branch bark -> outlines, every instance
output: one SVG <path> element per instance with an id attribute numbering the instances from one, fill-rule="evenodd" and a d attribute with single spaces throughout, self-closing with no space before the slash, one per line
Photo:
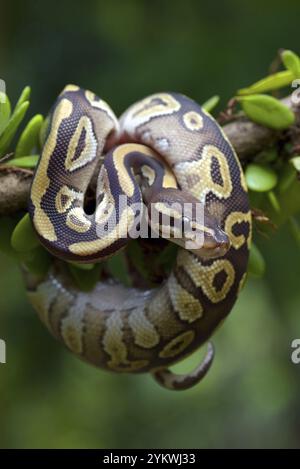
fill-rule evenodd
<path id="1" fill-rule="evenodd" d="M 272 130 L 254 123 L 245 117 L 241 117 L 225 125 L 223 129 L 236 151 L 242 163 L 250 159 L 259 152 L 282 140 L 289 142 L 296 148 L 300 147 L 300 105 L 293 102 L 292 97 L 290 96 L 282 100 L 296 115 L 296 122 L 295 126 L 284 133 Z M 9 215 L 26 209 L 33 171 L 10 167 L 0 164 L 0 215 Z"/>
<path id="2" fill-rule="evenodd" d="M 239 119 L 225 125 L 223 129 L 236 151 L 239 157 L 242 162 L 248 159 L 265 149 L 279 141 L 283 138 L 283 133 L 259 125 L 244 117 L 239 118 Z M 289 96 L 281 101 L 294 112 L 296 116 L 296 123 L 293 129 L 288 131 L 287 140 L 291 142 L 295 146 L 299 144 L 300 138 L 300 105 L 292 101 L 292 96 Z"/>

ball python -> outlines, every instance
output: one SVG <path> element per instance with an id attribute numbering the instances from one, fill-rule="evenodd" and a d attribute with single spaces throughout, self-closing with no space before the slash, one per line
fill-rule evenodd
<path id="1" fill-rule="evenodd" d="M 92 292 L 82 292 L 72 282 L 63 262 L 54 263 L 45 278 L 36 278 L 27 271 L 26 278 L 29 300 L 50 332 L 75 354 L 87 362 L 107 370 L 133 373 L 150 372 L 159 384 L 169 389 L 187 389 L 200 381 L 210 368 L 215 353 L 209 341 L 206 356 L 190 374 L 178 375 L 168 368 L 190 354 L 206 342 L 231 310 L 245 280 L 251 234 L 251 218 L 246 184 L 241 166 L 232 146 L 215 120 L 193 100 L 181 94 L 170 92 L 153 94 L 135 103 L 118 119 L 107 103 L 91 92 L 69 84 L 58 97 L 51 112 L 42 153 L 34 175 L 30 194 L 29 213 L 35 230 L 43 246 L 62 261 L 97 262 L 107 258 L 126 245 L 132 230 L 148 212 L 148 227 L 154 228 L 154 232 L 180 245 L 171 273 L 159 288 L 149 289 L 127 288 L 113 279 L 98 282 Z M 84 204 L 86 192 L 95 171 L 97 171 L 96 207 L 93 214 L 86 212 Z M 187 229 L 176 235 L 176 220 Z M 194 208 L 200 205 L 202 216 L 198 219 Z M 179 210 L 185 204 L 191 208 L 186 213 Z M 149 215 L 150 205 L 158 216 Z M 117 205 L 121 196 L 126 203 Z"/>

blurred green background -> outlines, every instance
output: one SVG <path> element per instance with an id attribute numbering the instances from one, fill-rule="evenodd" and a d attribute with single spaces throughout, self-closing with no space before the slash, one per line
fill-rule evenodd
<path id="1" fill-rule="evenodd" d="M 263 280 L 249 280 L 230 316 L 214 338 L 217 353 L 214 366 L 202 384 L 188 391 L 177 393 L 162 389 L 148 376 L 113 375 L 90 367 L 72 356 L 53 340 L 28 304 L 18 266 L 0 254 L 0 337 L 7 341 L 7 365 L 0 365 L 0 447 L 133 448 L 300 447 L 300 365 L 293 365 L 290 359 L 292 339 L 300 337 L 300 251 L 286 229 L 282 229 L 269 240 L 258 239 L 267 262 L 267 271 Z M 59 92 L 69 82 L 91 89 L 110 103 L 118 114 L 136 100 L 150 93 L 165 90 L 181 91 L 201 103 L 214 94 L 221 94 L 223 106 L 237 89 L 264 76 L 279 47 L 291 48 L 299 52 L 299 26 L 300 4 L 298 0 L 286 2 L 253 0 L 249 2 L 234 0 L 222 2 L 137 0 L 38 2 L 31 0 L 2 0 L 0 22 L 1 78 L 6 81 L 8 94 L 14 101 L 25 84 L 33 86 L 30 113 L 41 112 L 45 114 Z M 197 355 L 176 369 L 188 369 L 200 359 Z"/>

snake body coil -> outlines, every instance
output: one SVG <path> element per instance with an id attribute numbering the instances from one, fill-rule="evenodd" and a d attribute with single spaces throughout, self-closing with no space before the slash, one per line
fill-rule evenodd
<path id="1" fill-rule="evenodd" d="M 216 121 L 191 99 L 177 93 L 161 93 L 150 96 L 131 106 L 118 121 L 109 106 L 92 93 L 69 84 L 60 95 L 53 109 L 44 148 L 32 183 L 29 210 L 36 231 L 43 245 L 55 255 L 64 260 L 80 262 L 95 262 L 110 256 L 126 244 L 129 230 L 135 219 L 136 206 L 141 211 L 143 197 L 167 210 L 166 197 L 174 197 L 177 191 L 203 204 L 209 223 L 205 223 L 206 247 L 212 247 L 215 256 L 202 257 L 189 250 L 180 248 L 172 272 L 160 288 L 149 290 L 127 288 L 113 281 L 99 282 L 91 293 L 83 293 L 75 287 L 62 268 L 53 267 L 45 279 L 32 282 L 28 274 L 28 294 L 31 302 L 52 334 L 65 344 L 71 351 L 83 359 L 99 367 L 118 372 L 151 372 L 159 383 L 170 389 L 186 389 L 200 380 L 208 370 L 214 354 L 210 343 L 206 358 L 191 374 L 182 376 L 174 375 L 167 367 L 188 355 L 209 339 L 218 325 L 230 312 L 245 279 L 251 233 L 251 220 L 247 191 L 241 167 L 232 147 Z M 102 153 L 107 153 L 98 176 L 95 213 L 89 216 L 84 210 L 85 193 Z M 214 220 L 230 240 L 225 256 L 211 236 Z M 137 172 L 146 180 L 146 191 L 141 190 L 136 181 Z M 121 195 L 126 196 L 127 203 L 122 207 L 117 207 L 117 198 Z M 109 228 L 113 215 L 115 222 L 113 229 Z M 155 195 L 164 194 L 159 201 Z"/>

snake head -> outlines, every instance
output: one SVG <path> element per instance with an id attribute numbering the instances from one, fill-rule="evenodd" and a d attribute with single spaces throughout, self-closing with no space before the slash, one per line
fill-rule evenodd
<path id="1" fill-rule="evenodd" d="M 205 259 L 210 259 L 224 256 L 230 248 L 230 241 L 228 235 L 221 227 L 216 217 L 211 214 L 196 198 L 189 194 L 178 189 L 164 189 L 152 197 L 151 202 L 148 206 L 149 222 L 151 228 L 162 237 L 192 252 L 198 257 Z"/>

